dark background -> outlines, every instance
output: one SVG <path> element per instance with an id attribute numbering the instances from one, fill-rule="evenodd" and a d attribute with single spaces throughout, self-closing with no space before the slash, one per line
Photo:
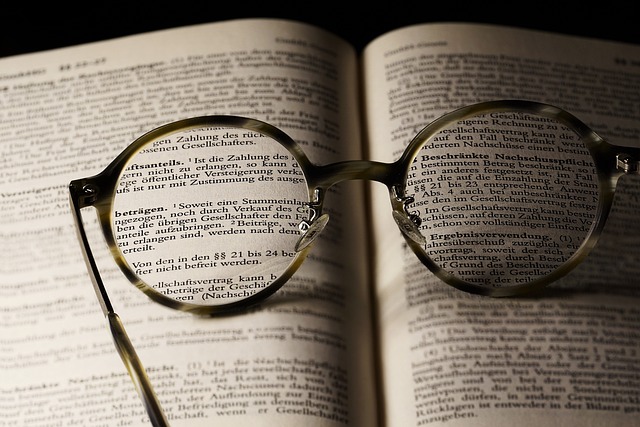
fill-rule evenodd
<path id="1" fill-rule="evenodd" d="M 0 26 L 0 57 L 55 48 L 178 26 L 247 17 L 275 17 L 293 19 L 321 26 L 348 40 L 360 51 L 368 41 L 383 33 L 398 27 L 418 23 L 456 21 L 494 23 L 640 44 L 640 17 L 632 7 L 633 2 L 600 1 L 589 7 L 587 2 L 537 1 L 514 1 L 502 3 L 498 6 L 488 1 L 424 1 L 416 2 L 388 0 L 368 3 L 344 1 L 335 3 L 311 1 L 287 2 L 195 1 L 183 0 L 130 1 L 126 4 L 110 3 L 51 4 L 39 5 L 24 1 L 16 3 L 4 3 Z"/>

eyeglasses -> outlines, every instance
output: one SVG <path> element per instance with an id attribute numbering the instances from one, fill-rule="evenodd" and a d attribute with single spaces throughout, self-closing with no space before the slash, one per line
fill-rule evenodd
<path id="1" fill-rule="evenodd" d="M 69 186 L 72 209 L 86 262 L 101 306 L 109 320 L 116 345 L 155 426 L 167 424 L 141 364 L 111 303 L 99 274 L 82 222 L 81 209 L 94 206 L 111 253 L 125 276 L 155 302 L 180 310 L 209 315 L 245 308 L 272 295 L 295 273 L 330 219 L 322 208 L 330 188 L 345 180 L 369 180 L 384 184 L 389 190 L 391 213 L 406 242 L 432 275 L 461 290 L 491 296 L 517 295 L 545 287 L 574 269 L 596 244 L 612 205 L 617 179 L 624 174 L 639 174 L 640 149 L 610 145 L 573 115 L 556 107 L 535 102 L 510 100 L 480 103 L 448 113 L 425 127 L 409 142 L 399 159 L 391 163 L 359 160 L 319 165 L 311 162 L 299 144 L 277 127 L 257 120 L 233 116 L 196 117 L 164 125 L 138 138 L 98 175 L 72 181 Z"/>

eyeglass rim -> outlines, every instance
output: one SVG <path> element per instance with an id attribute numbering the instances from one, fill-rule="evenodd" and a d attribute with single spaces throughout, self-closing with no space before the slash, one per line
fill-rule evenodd
<path id="1" fill-rule="evenodd" d="M 135 286 L 155 302 L 174 309 L 200 315 L 213 315 L 241 310 L 254 305 L 266 299 L 282 287 L 299 268 L 312 246 L 297 251 L 283 272 L 268 286 L 244 299 L 217 305 L 202 305 L 181 301 L 165 296 L 149 285 L 134 272 L 117 245 L 113 223 L 113 207 L 117 187 L 122 173 L 136 153 L 152 142 L 172 133 L 205 126 L 239 128 L 259 132 L 284 146 L 294 157 L 303 170 L 309 170 L 311 163 L 299 144 L 280 129 L 268 123 L 255 119 L 238 116 L 224 115 L 213 115 L 188 118 L 168 123 L 153 129 L 137 138 L 131 143 L 99 173 L 91 177 L 71 181 L 70 186 L 72 196 L 78 198 L 85 188 L 92 188 L 91 205 L 96 209 L 99 225 L 113 259 L 126 278 Z M 89 205 L 81 202 L 76 204 L 79 209 Z"/>
<path id="2" fill-rule="evenodd" d="M 446 114 L 428 124 L 412 139 L 399 159 L 388 166 L 400 171 L 403 181 L 401 188 L 405 189 L 406 179 L 411 164 L 425 142 L 444 127 L 457 120 L 495 111 L 519 111 L 540 114 L 562 122 L 582 136 L 596 164 L 601 193 L 596 218 L 587 239 L 571 258 L 552 274 L 522 285 L 503 288 L 491 288 L 462 281 L 439 267 L 418 244 L 403 234 L 414 253 L 431 272 L 444 282 L 463 291 L 490 296 L 509 296 L 525 294 L 544 287 L 566 274 L 581 262 L 595 244 L 601 232 L 612 203 L 616 179 L 620 175 L 610 164 L 612 147 L 584 123 L 561 108 L 537 102 L 517 100 L 499 100 L 479 103 L 457 109 Z M 176 131 L 205 126 L 237 127 L 262 133 L 280 143 L 294 156 L 306 178 L 310 171 L 315 171 L 318 167 L 310 161 L 299 144 L 284 132 L 271 124 L 256 119 L 227 115 L 214 115 L 188 118 L 160 126 L 144 134 L 131 143 L 100 173 L 94 177 L 72 181 L 77 187 L 88 182 L 100 188 L 100 194 L 96 195 L 93 205 L 97 210 L 100 223 L 113 257 L 129 281 L 158 303 L 183 311 L 193 312 L 197 314 L 213 314 L 241 309 L 263 300 L 278 290 L 299 269 L 310 247 L 298 252 L 284 273 L 269 286 L 249 298 L 227 304 L 212 306 L 182 302 L 166 297 L 148 285 L 132 271 L 117 247 L 112 226 L 112 207 L 116 188 L 121 174 L 134 154 L 150 142 Z M 307 179 L 310 202 L 313 198 L 314 189 Z M 392 210 L 400 210 L 399 205 L 395 203 Z"/>
<path id="3" fill-rule="evenodd" d="M 405 149 L 399 162 L 407 166 L 403 172 L 404 180 L 401 188 L 405 188 L 410 166 L 419 154 L 422 147 L 443 129 L 455 122 L 480 115 L 498 112 L 519 112 L 533 114 L 555 120 L 568 127 L 576 133 L 589 151 L 597 173 L 598 185 L 598 203 L 593 222 L 583 242 L 570 258 L 547 275 L 519 285 L 511 285 L 502 288 L 479 285 L 463 280 L 440 267 L 428 254 L 425 249 L 404 233 L 405 239 L 412 250 L 425 266 L 442 281 L 460 290 L 470 293 L 494 297 L 510 297 L 533 293 L 542 289 L 566 275 L 583 261 L 595 246 L 601 235 L 612 206 L 617 180 L 622 173 L 615 168 L 615 160 L 618 147 L 609 143 L 576 116 L 561 108 L 549 104 L 524 100 L 498 100 L 469 105 L 450 112 L 438 118 L 420 130 Z"/>

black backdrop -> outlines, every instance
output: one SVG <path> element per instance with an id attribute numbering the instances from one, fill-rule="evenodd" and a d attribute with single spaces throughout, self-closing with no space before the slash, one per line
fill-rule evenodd
<path id="1" fill-rule="evenodd" d="M 246 17 L 274 17 L 294 19 L 323 27 L 350 41 L 359 51 L 369 41 L 382 33 L 401 26 L 425 22 L 464 21 L 502 24 L 640 44 L 640 19 L 632 8 L 633 2 L 605 1 L 589 6 L 587 2 L 539 1 L 530 0 L 505 2 L 497 5 L 490 1 L 458 2 L 448 0 L 410 1 L 392 0 L 364 3 L 346 0 L 336 3 L 305 0 L 296 2 L 252 2 L 233 0 L 228 1 L 154 0 L 131 0 L 122 5 L 111 2 L 88 2 L 72 5 L 61 4 L 55 1 L 42 5 L 26 0 L 3 4 L 0 22 L 0 57 L 55 48 L 178 26 Z"/>

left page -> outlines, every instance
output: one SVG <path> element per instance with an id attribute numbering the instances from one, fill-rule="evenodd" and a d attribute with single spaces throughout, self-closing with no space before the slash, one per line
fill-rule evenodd
<path id="1" fill-rule="evenodd" d="M 144 409 L 115 350 L 84 266 L 66 196 L 69 181 L 98 173 L 135 138 L 161 124 L 198 115 L 231 114 L 261 119 L 281 128 L 302 145 L 311 161 L 319 164 L 360 157 L 355 52 L 347 43 L 317 28 L 286 21 L 248 20 L 187 27 L 0 60 L 0 233 L 3 262 L 0 271 L 0 424 L 22 426 L 83 425 L 149 425 Z M 203 318 L 158 306 L 129 283 L 113 263 L 90 208 L 84 215 L 103 278 L 116 312 L 121 316 L 172 425 L 372 426 L 376 422 L 368 283 L 363 256 L 347 261 L 347 254 L 365 254 L 362 224 L 363 194 L 358 184 L 337 187 L 324 207 L 331 212 L 331 222 L 296 275 L 268 302 L 247 312 L 219 318 Z"/>

